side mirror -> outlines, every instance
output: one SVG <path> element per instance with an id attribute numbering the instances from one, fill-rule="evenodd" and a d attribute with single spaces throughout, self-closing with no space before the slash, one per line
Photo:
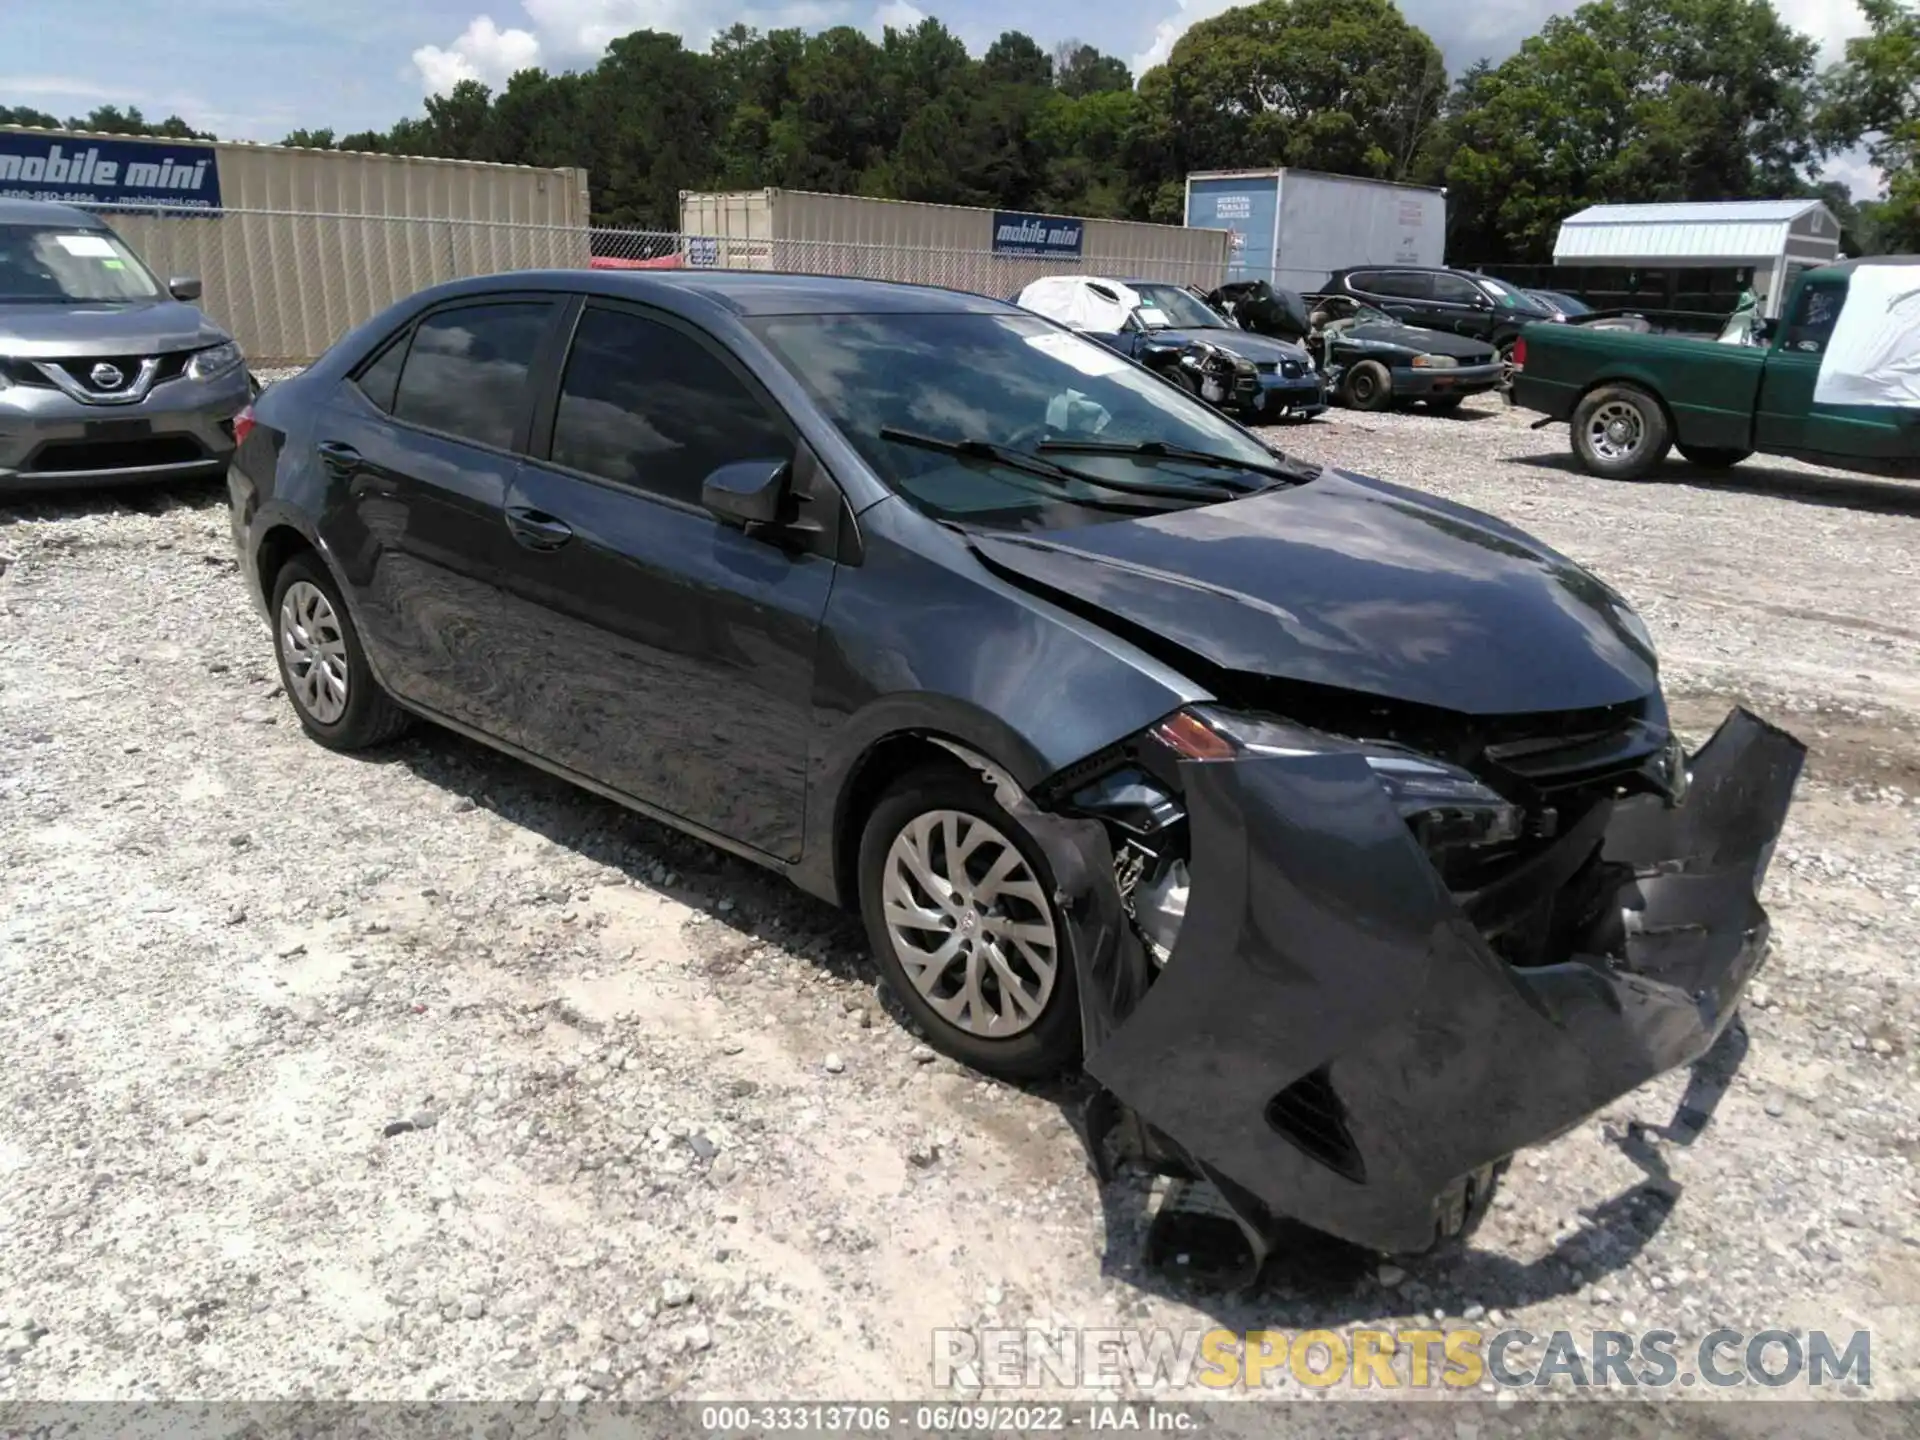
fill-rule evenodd
<path id="1" fill-rule="evenodd" d="M 734 462 L 720 467 L 707 476 L 702 485 L 701 499 L 703 507 L 721 521 L 743 527 L 777 523 L 783 518 L 792 474 L 791 462 L 783 458 Z"/>
<path id="2" fill-rule="evenodd" d="M 183 302 L 197 301 L 202 297 L 203 291 L 202 281 L 196 277 L 183 276 L 171 278 L 168 283 L 168 292 L 176 299 Z"/>

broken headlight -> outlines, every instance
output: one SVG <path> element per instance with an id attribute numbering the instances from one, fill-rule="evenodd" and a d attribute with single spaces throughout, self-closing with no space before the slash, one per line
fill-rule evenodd
<path id="1" fill-rule="evenodd" d="M 1152 736 L 1188 760 L 1214 761 L 1256 755 L 1283 756 L 1353 753 L 1363 758 L 1418 840 L 1431 852 L 1459 847 L 1503 844 L 1521 838 L 1526 812 L 1464 769 L 1388 742 L 1356 740 L 1327 734 L 1275 718 L 1198 707 L 1181 711 L 1154 728 Z"/>

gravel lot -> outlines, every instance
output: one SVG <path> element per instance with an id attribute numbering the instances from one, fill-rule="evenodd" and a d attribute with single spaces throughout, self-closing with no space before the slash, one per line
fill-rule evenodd
<path id="1" fill-rule="evenodd" d="M 1814 753 L 1769 883 L 1775 954 L 1736 1030 L 1696 1073 L 1656 1084 L 1520 1161 L 1468 1254 L 1403 1270 L 1322 1242 L 1286 1251 L 1259 1295 L 1223 1299 L 1139 1266 L 1145 1186 L 1095 1187 L 1067 1119 L 1074 1087 L 1028 1092 L 975 1078 L 919 1046 L 876 990 L 857 925 L 755 870 L 455 737 L 427 729 L 365 760 L 334 756 L 302 739 L 230 559 L 223 496 L 205 491 L 91 497 L 0 512 L 0 1397 L 924 1397 L 935 1326 L 1346 1328 L 1435 1318 L 1530 1329 L 1871 1329 L 1875 1396 L 1920 1394 L 1920 1065 L 1920 490 L 1759 461 L 1714 484 L 1675 461 L 1657 483 L 1614 485 L 1571 472 L 1564 433 L 1486 406 L 1455 417 L 1339 415 L 1280 435 L 1297 452 L 1438 492 L 1510 518 L 1599 570 L 1638 604 L 1661 644 L 1674 713 L 1696 743 L 1738 702 L 1798 732 Z"/>

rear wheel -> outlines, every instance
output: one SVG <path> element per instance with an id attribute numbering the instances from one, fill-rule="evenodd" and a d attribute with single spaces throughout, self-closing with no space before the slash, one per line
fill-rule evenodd
<path id="1" fill-rule="evenodd" d="M 1345 381 L 1345 393 L 1348 403 L 1354 408 L 1365 411 L 1384 411 L 1393 405 L 1391 375 L 1385 367 L 1374 361 L 1362 361 L 1349 371 Z"/>
<path id="2" fill-rule="evenodd" d="M 1589 474 L 1612 479 L 1639 479 L 1664 461 L 1672 445 L 1670 428 L 1661 405 L 1651 394 L 1632 386 L 1602 386 L 1583 398 L 1576 408 L 1571 423 L 1572 447 L 1577 461 Z"/>
<path id="3" fill-rule="evenodd" d="M 326 747 L 347 752 L 369 747 L 398 736 L 412 719 L 386 695 L 372 675 L 359 638 L 337 586 L 316 556 L 306 551 L 287 560 L 275 578 L 272 603 L 276 656 L 284 688 L 307 735 Z"/>
<path id="4" fill-rule="evenodd" d="M 1054 881 L 1043 852 L 1016 816 L 1005 810 L 981 781 L 954 767 L 936 766 L 905 776 L 876 804 L 863 832 L 859 866 L 861 910 L 880 969 L 933 1046 L 964 1063 L 998 1077 L 1022 1081 L 1052 1074 L 1079 1058 L 1080 1034 L 1073 963 L 1054 899 Z"/>
<path id="5" fill-rule="evenodd" d="M 1695 466 L 1710 469 L 1728 469 L 1750 457 L 1755 452 L 1743 449 L 1691 446 L 1681 442 L 1675 446 L 1683 458 Z"/>

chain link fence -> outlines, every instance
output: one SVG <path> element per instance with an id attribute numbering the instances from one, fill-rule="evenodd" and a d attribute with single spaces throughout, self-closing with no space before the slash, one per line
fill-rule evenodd
<path id="1" fill-rule="evenodd" d="M 1009 298 L 1036 278 L 1068 271 L 1213 288 L 1226 278 L 1220 264 L 1116 257 L 1033 258 L 992 252 L 841 241 L 757 239 L 470 220 L 230 208 L 219 213 L 158 209 L 112 213 L 110 223 L 162 278 L 194 275 L 204 282 L 203 308 L 236 336 L 257 370 L 307 364 L 354 326 L 421 288 L 459 278 L 528 269 L 715 269 L 793 272 L 911 282 Z"/>

